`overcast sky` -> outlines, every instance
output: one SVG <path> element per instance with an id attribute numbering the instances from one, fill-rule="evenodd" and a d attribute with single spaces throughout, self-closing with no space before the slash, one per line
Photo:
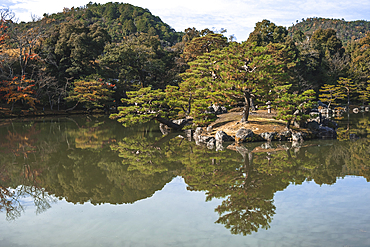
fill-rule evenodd
<path id="1" fill-rule="evenodd" d="M 177 31 L 182 31 L 189 27 L 194 27 L 200 30 L 206 28 L 218 30 L 222 28 L 227 29 L 226 36 L 234 35 L 239 42 L 246 40 L 249 34 L 253 30 L 255 23 L 264 19 L 268 19 L 278 25 L 289 27 L 298 20 L 309 17 L 317 17 L 343 19 L 348 21 L 353 20 L 370 20 L 370 0 L 179 0 L 127 0 L 123 3 L 129 3 L 136 6 L 149 9 L 151 13 L 159 17 L 166 23 Z M 31 15 L 35 15 L 41 17 L 45 13 L 51 14 L 53 13 L 62 12 L 64 7 L 79 7 L 85 5 L 91 0 L 0 0 L 0 4 L 1 8 L 8 8 L 15 13 L 18 21 L 31 21 Z M 104 3 L 111 1 L 98 0 L 90 2 Z"/>

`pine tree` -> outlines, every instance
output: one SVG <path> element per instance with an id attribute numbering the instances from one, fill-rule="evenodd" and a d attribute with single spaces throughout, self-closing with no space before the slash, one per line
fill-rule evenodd
<path id="1" fill-rule="evenodd" d="M 358 99 L 361 101 L 362 105 L 365 105 L 368 101 L 370 97 L 370 84 L 366 85 L 367 84 L 362 84 L 360 88 L 357 91 L 358 95 Z M 370 83 L 370 81 L 367 82 Z"/>
<path id="2" fill-rule="evenodd" d="M 322 93 L 319 96 L 319 100 L 323 102 L 323 103 L 327 103 L 329 109 L 331 105 L 337 106 L 338 105 L 340 105 L 335 101 L 338 100 L 343 99 L 345 98 L 345 94 L 342 92 L 340 87 L 335 85 L 324 84 L 326 85 L 322 86 L 320 90 L 318 90 Z"/>
<path id="3" fill-rule="evenodd" d="M 347 108 L 349 107 L 350 101 L 350 96 L 354 93 L 357 88 L 353 81 L 351 79 L 347 78 L 340 77 L 338 81 L 337 82 L 339 86 L 346 96 L 347 98 Z"/>
<path id="4" fill-rule="evenodd" d="M 313 106 L 313 101 L 315 94 L 314 90 L 309 90 L 305 91 L 301 94 L 292 93 L 288 90 L 293 86 L 290 84 L 288 85 L 278 86 L 274 89 L 277 97 L 274 101 L 274 103 L 277 107 L 278 114 L 277 118 L 288 121 L 286 126 L 289 130 L 291 124 L 295 121 L 301 122 L 306 120 L 309 116 L 305 112 Z"/>

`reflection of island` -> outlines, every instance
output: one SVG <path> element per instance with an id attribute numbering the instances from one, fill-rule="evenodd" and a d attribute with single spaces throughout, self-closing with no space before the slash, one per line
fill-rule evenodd
<path id="1" fill-rule="evenodd" d="M 354 141 L 339 142 L 335 140 L 306 142 L 301 146 L 291 146 L 291 144 L 272 143 L 268 144 L 252 143 L 242 146 L 233 146 L 219 153 L 171 134 L 164 137 L 151 125 L 143 125 L 132 129 L 110 126 L 113 124 L 94 119 L 84 122 L 80 119 L 75 121 L 37 122 L 10 127 L 6 131 L 0 132 L 1 140 L 8 140 L 0 144 L 0 211 L 6 211 L 9 219 L 19 217 L 23 207 L 19 195 L 29 196 L 33 199 L 39 213 L 49 207 L 55 198 L 65 198 L 68 202 L 81 203 L 89 202 L 95 205 L 105 203 L 117 204 L 130 203 L 152 196 L 154 192 L 161 189 L 176 176 L 183 176 L 190 190 L 205 191 L 208 200 L 215 198 L 223 198 L 222 203 L 215 209 L 219 216 L 217 223 L 223 224 L 234 234 L 251 234 L 261 228 L 267 229 L 275 213 L 273 199 L 275 192 L 283 190 L 290 184 L 300 184 L 307 180 L 313 180 L 319 184 L 334 184 L 338 178 L 349 174 L 363 176 L 370 181 L 370 162 L 369 139 L 361 139 Z"/>
<path id="2" fill-rule="evenodd" d="M 240 153 L 242 160 L 235 159 L 235 155 L 230 155 L 230 151 L 210 155 L 209 159 L 204 159 L 204 153 L 199 152 L 199 157 L 195 156 L 198 152 L 193 150 L 192 162 L 185 164 L 186 168 L 183 175 L 192 190 L 206 191 L 208 201 L 214 198 L 223 198 L 223 202 L 215 209 L 220 218 L 215 222 L 223 224 L 234 234 L 241 234 L 246 235 L 256 231 L 260 228 L 268 229 L 276 208 L 273 204 L 273 199 L 275 192 L 284 190 L 290 183 L 300 184 L 307 180 L 313 180 L 319 184 L 334 184 L 338 177 L 350 174 L 365 176 L 369 181 L 370 156 L 369 139 L 363 139 L 356 142 L 349 142 L 340 143 L 336 141 L 326 142 L 327 146 L 320 145 L 313 142 L 307 143 L 305 147 L 291 147 L 287 144 L 273 144 L 258 146 L 254 143 L 247 146 L 234 146 L 228 147 Z M 349 168 L 352 172 L 344 173 L 345 168 Z"/>

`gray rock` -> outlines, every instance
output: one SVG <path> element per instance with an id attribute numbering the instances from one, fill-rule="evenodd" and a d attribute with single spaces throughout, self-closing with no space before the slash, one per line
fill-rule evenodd
<path id="1" fill-rule="evenodd" d="M 301 132 L 296 132 L 298 133 L 292 133 L 292 141 L 295 142 L 301 142 L 303 141 L 303 137 Z"/>
<path id="2" fill-rule="evenodd" d="M 246 141 L 248 140 L 252 140 L 252 139 L 254 135 L 253 131 L 249 129 L 242 128 L 238 130 L 235 135 L 235 140 L 237 143 L 241 143 Z"/>
<path id="3" fill-rule="evenodd" d="M 311 121 L 307 123 L 307 128 L 314 131 L 318 130 L 320 126 L 319 122 L 315 121 Z"/>
<path id="4" fill-rule="evenodd" d="M 190 125 L 189 124 L 189 120 L 185 118 L 183 119 L 172 120 L 172 122 L 180 126 Z"/>
<path id="5" fill-rule="evenodd" d="M 201 135 L 203 131 L 204 130 L 200 127 L 197 127 L 194 132 L 194 135 Z"/>
<path id="6" fill-rule="evenodd" d="M 272 140 L 276 134 L 276 132 L 264 132 L 266 133 L 261 133 L 260 136 L 265 140 L 271 142 L 269 141 L 273 141 Z"/>
<path id="7" fill-rule="evenodd" d="M 223 142 L 234 141 L 234 138 L 228 135 L 223 131 L 218 131 L 215 136 L 216 141 L 219 142 Z"/>
<path id="8" fill-rule="evenodd" d="M 281 141 L 286 141 L 290 138 L 292 137 L 292 132 L 289 130 L 285 130 L 287 131 L 280 132 L 278 135 L 278 139 Z"/>
<path id="9" fill-rule="evenodd" d="M 338 128 L 338 124 L 334 121 L 324 116 L 323 115 L 322 120 L 320 124 L 323 126 L 326 126 L 334 129 Z"/>
<path id="10" fill-rule="evenodd" d="M 200 135 L 198 138 L 199 142 L 204 143 L 205 143 L 211 140 L 213 137 Z"/>
<path id="11" fill-rule="evenodd" d="M 317 111 L 313 111 L 309 113 L 309 115 L 311 119 L 316 119 L 314 118 L 320 117 L 320 112 Z"/>
<path id="12" fill-rule="evenodd" d="M 208 106 L 210 107 L 207 107 L 206 113 L 215 113 L 213 106 Z"/>

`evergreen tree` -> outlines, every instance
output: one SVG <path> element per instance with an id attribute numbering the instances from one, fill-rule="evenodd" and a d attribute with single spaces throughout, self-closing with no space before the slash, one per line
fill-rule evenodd
<path id="1" fill-rule="evenodd" d="M 352 96 L 356 90 L 357 88 L 352 79 L 340 77 L 338 81 L 337 82 L 339 86 L 347 98 L 347 108 L 349 107 L 350 103 L 350 96 Z"/>
<path id="2" fill-rule="evenodd" d="M 324 84 L 326 85 L 322 86 L 320 90 L 321 94 L 319 94 L 319 100 L 323 102 L 323 103 L 327 103 L 329 109 L 331 105 L 337 106 L 338 104 L 339 103 L 335 101 L 337 100 L 344 99 L 345 96 L 341 90 L 340 86 L 332 85 Z"/>
<path id="3" fill-rule="evenodd" d="M 274 103 L 277 107 L 278 114 L 277 118 L 288 121 L 286 126 L 289 130 L 291 124 L 295 122 L 295 121 L 300 122 L 304 122 L 310 115 L 306 114 L 307 110 L 311 109 L 313 105 L 313 101 L 315 97 L 315 93 L 313 90 L 309 90 L 305 91 L 301 94 L 293 93 L 289 91 L 291 84 L 287 85 L 274 87 L 276 93 L 276 97 Z"/>

